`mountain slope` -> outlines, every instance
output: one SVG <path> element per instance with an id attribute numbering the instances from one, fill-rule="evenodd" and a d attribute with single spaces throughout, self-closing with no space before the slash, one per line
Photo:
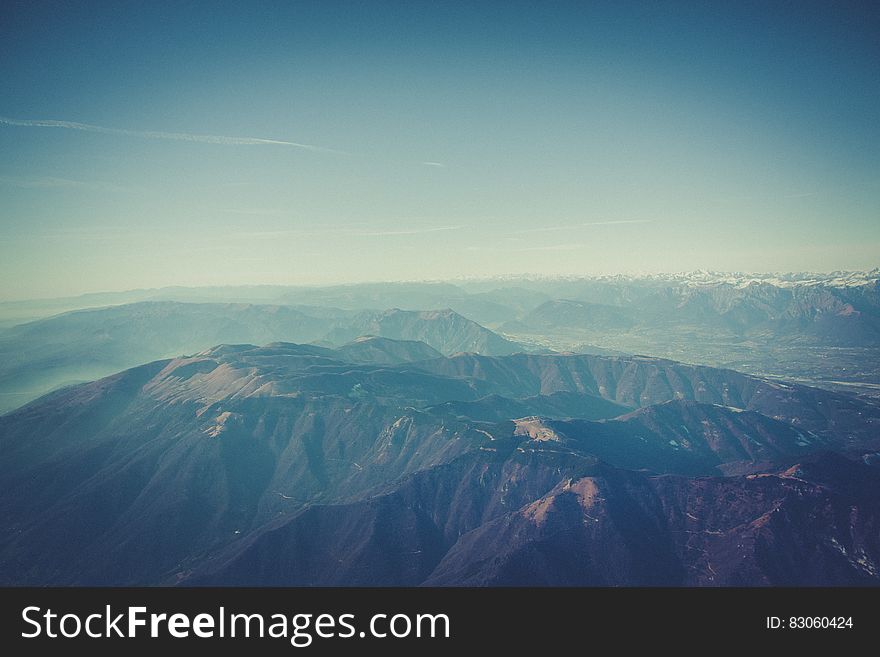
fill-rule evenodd
<path id="1" fill-rule="evenodd" d="M 421 341 L 403 340 L 396 340 L 375 336 L 362 336 L 347 344 L 336 349 L 337 354 L 343 359 L 351 362 L 385 364 L 395 364 L 433 359 L 443 357 L 440 352 Z"/>
<path id="2" fill-rule="evenodd" d="M 573 448 L 595 455 L 607 462 L 622 468 L 688 475 L 709 475 L 746 473 L 768 468 L 775 464 L 793 461 L 807 453 L 826 449 L 828 441 L 808 432 L 801 431 L 790 424 L 769 418 L 757 412 L 689 401 L 675 400 L 649 406 L 611 420 L 604 421 L 523 419 L 517 421 L 519 433 L 563 441 Z"/>
<path id="3" fill-rule="evenodd" d="M 380 313 L 372 312 L 361 313 L 345 325 L 336 327 L 326 337 L 333 343 L 343 343 L 363 335 L 372 335 L 399 340 L 413 340 L 423 342 L 445 355 L 461 352 L 471 352 L 489 355 L 502 355 L 514 353 L 522 350 L 519 346 L 451 310 L 425 311 L 420 312 L 392 309 Z"/>
<path id="4" fill-rule="evenodd" d="M 536 415 L 560 418 L 578 418 L 591 420 L 616 417 L 627 412 L 630 408 L 591 394 L 560 391 L 545 395 L 537 395 L 519 398 L 509 398 L 494 394 L 472 401 L 458 400 L 450 401 L 426 408 L 427 412 L 483 422 L 499 422 L 516 418 Z"/>
<path id="5" fill-rule="evenodd" d="M 0 394 L 1 412 L 26 402 L 57 386 L 99 378 L 121 369 L 158 359 L 196 352 L 219 343 L 265 343 L 281 340 L 308 342 L 322 337 L 333 326 L 331 321 L 310 317 L 294 309 L 282 306 L 258 306 L 246 304 L 203 304 L 168 302 L 145 302 L 127 305 L 77 311 L 22 325 L 0 333 Z"/>
<path id="6" fill-rule="evenodd" d="M 811 462 L 760 476 L 694 479 L 627 472 L 587 457 L 574 459 L 549 450 L 521 450 L 509 442 L 410 477 L 391 493 L 346 505 L 313 507 L 204 563 L 201 569 L 183 576 L 182 583 L 238 585 L 489 586 L 521 585 L 606 586 L 840 585 L 878 585 L 880 553 L 875 537 L 880 517 L 876 496 L 880 491 L 880 470 L 827 454 Z"/>
<path id="7" fill-rule="evenodd" d="M 563 480 L 548 494 L 461 537 L 425 581 L 425 585 L 487 586 L 521 585 L 739 586 L 880 585 L 880 550 L 876 538 L 880 517 L 876 497 L 880 490 L 880 473 L 875 469 L 828 454 L 823 460 L 772 474 L 730 478 L 692 479 L 677 477 L 653 477 L 607 469 L 596 476 Z M 829 485 L 829 479 L 856 484 Z"/>
<path id="8" fill-rule="evenodd" d="M 466 532 L 552 489 L 560 475 L 571 476 L 594 471 L 596 459 L 527 453 L 515 449 L 517 441 L 505 440 L 447 463 L 413 475 L 389 492 L 346 505 L 313 506 L 292 518 L 283 520 L 218 554 L 181 580 L 184 584 L 323 585 L 417 585 L 427 578 L 449 548 Z"/>
<path id="9" fill-rule="evenodd" d="M 4 539 L 0 545 L 0 579 L 5 582 L 110 583 L 150 583 L 156 575 L 228 542 L 275 517 L 321 499 L 341 499 L 449 459 L 487 439 L 463 423 L 443 422 L 415 410 L 412 406 L 474 394 L 466 384 L 418 372 L 412 373 L 332 360 L 319 348 L 278 345 L 268 348 L 224 347 L 190 358 L 162 361 L 92 383 L 66 389 L 0 418 L 0 446 L 5 456 L 0 467 L 0 489 L 15 492 L 0 499 Z"/>
<path id="10" fill-rule="evenodd" d="M 566 392 L 586 393 L 633 408 L 682 399 L 759 412 L 767 417 L 789 423 L 802 431 L 811 431 L 821 437 L 836 440 L 843 447 L 850 443 L 856 448 L 877 442 L 880 419 L 876 406 L 853 397 L 801 385 L 781 383 L 728 370 L 684 364 L 658 358 L 562 354 L 555 355 L 517 354 L 501 358 L 489 358 L 472 354 L 463 354 L 444 359 L 420 363 L 414 366 L 439 375 L 467 380 L 473 385 L 506 397 L 518 397 Z"/>
<path id="11" fill-rule="evenodd" d="M 657 475 L 686 474 L 696 483 L 709 473 L 777 472 L 819 450 L 834 450 L 867 459 L 880 448 L 876 432 L 880 409 L 868 402 L 802 386 L 784 386 L 731 372 L 650 359 L 568 355 L 459 356 L 393 364 L 346 361 L 346 350 L 275 342 L 267 346 L 221 345 L 188 357 L 163 360 L 52 393 L 0 419 L 0 583 L 40 585 L 234 582 L 412 584 L 428 581 L 469 581 L 459 568 L 436 570 L 468 532 L 519 526 L 515 512 L 543 498 L 569 479 L 629 477 L 642 484 L 620 500 L 663 506 L 667 493 L 651 493 Z M 837 514 L 838 532 L 821 525 L 817 532 L 837 539 L 846 526 L 863 533 L 874 511 L 854 486 L 878 470 L 841 469 L 842 475 L 820 485 L 845 490 L 860 515 L 847 520 Z M 705 518 L 722 513 L 732 498 L 721 485 L 691 492 L 705 496 Z M 843 507 L 814 495 L 798 523 Z M 544 535 L 525 533 L 523 542 L 509 541 L 514 552 L 545 540 Z M 474 581 L 507 581 L 509 575 L 482 569 Z M 406 343 L 386 346 L 391 354 L 425 349 Z M 620 584 L 646 581 L 621 570 Z M 486 558 L 469 549 L 462 563 Z M 560 415 L 523 418 L 524 410 Z"/>
<path id="12" fill-rule="evenodd" d="M 433 358 L 445 353 L 469 350 L 487 354 L 512 353 L 521 349 L 479 325 L 450 311 L 418 312 L 393 311 L 350 315 L 306 307 L 315 317 L 293 307 L 266 305 L 161 302 L 143 302 L 127 305 L 77 311 L 0 331 L 0 414 L 60 386 L 91 380 L 149 361 L 198 352 L 217 344 L 265 344 L 278 341 L 302 343 L 324 340 L 340 345 L 366 335 L 376 336 L 373 341 L 347 345 L 348 357 L 357 362 L 400 362 Z M 396 345 L 380 338 L 425 342 L 425 347 Z"/>

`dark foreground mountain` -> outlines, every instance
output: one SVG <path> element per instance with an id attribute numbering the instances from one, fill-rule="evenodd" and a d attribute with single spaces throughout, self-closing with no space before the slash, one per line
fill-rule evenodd
<path id="1" fill-rule="evenodd" d="M 736 584 L 877 583 L 878 466 L 871 464 L 879 448 L 880 407 L 854 397 L 659 359 L 568 355 L 452 356 L 421 360 L 431 347 L 370 338 L 334 350 L 310 344 L 224 345 L 187 357 L 150 363 L 101 380 L 60 390 L 0 418 L 0 582 L 7 584 L 355 584 Z"/>
<path id="2" fill-rule="evenodd" d="M 877 541 L 880 512 L 876 499 L 880 491 L 877 469 L 830 454 L 774 473 L 743 477 L 690 479 L 676 476 L 655 476 L 600 467 L 589 475 L 560 481 L 549 493 L 515 511 L 493 519 L 459 538 L 423 582 L 428 585 L 543 585 L 730 586 L 877 585 L 880 550 Z"/>
<path id="3" fill-rule="evenodd" d="M 315 506 L 210 560 L 184 582 L 196 584 L 506 586 L 726 586 L 877 585 L 880 553 L 876 539 L 880 517 L 876 496 L 880 493 L 878 469 L 831 454 L 769 474 L 732 477 L 690 478 L 620 470 L 591 458 L 563 458 L 542 446 L 526 447 L 507 442 L 491 448 L 491 455 L 465 456 L 450 464 L 413 476 L 392 493 L 349 505 Z"/>

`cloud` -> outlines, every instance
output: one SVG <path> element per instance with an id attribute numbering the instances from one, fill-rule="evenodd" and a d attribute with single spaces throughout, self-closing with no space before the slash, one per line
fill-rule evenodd
<path id="1" fill-rule="evenodd" d="M 235 232 L 228 235 L 232 238 L 257 239 L 269 239 L 281 237 L 286 237 L 296 235 L 311 235 L 332 232 L 328 230 L 321 231 L 317 230 L 283 229 L 281 230 L 247 231 L 243 232 Z"/>
<path id="2" fill-rule="evenodd" d="M 652 219 L 633 219 L 631 220 L 614 220 L 587 222 L 569 225 L 534 228 L 515 231 L 516 234 L 524 234 L 546 232 L 552 232 L 570 230 L 574 230 L 585 227 L 621 225 L 653 223 Z"/>
<path id="3" fill-rule="evenodd" d="M 543 246 L 538 246 L 524 247 L 513 249 L 518 252 L 541 251 L 569 251 L 581 249 L 586 245 L 578 243 L 564 243 L 562 244 L 558 244 Z"/>
<path id="4" fill-rule="evenodd" d="M 294 147 L 300 149 L 319 152 L 346 154 L 342 151 L 308 144 L 282 140 L 247 137 L 238 137 L 211 135 L 154 131 L 144 131 L 114 128 L 68 121 L 54 120 L 14 119 L 0 116 L 0 123 L 10 126 L 29 127 L 60 128 L 112 135 L 153 139 L 179 141 L 225 145 L 273 145 Z"/>
<path id="5" fill-rule="evenodd" d="M 443 226 L 439 227 L 434 227 L 410 229 L 374 231 L 352 232 L 348 234 L 364 236 L 388 236 L 411 235 L 418 235 L 425 234 L 448 231 L 459 230 L 463 226 Z"/>
<path id="6" fill-rule="evenodd" d="M 365 230 L 348 227 L 333 227 L 320 229 L 287 229 L 256 231 L 250 231 L 233 233 L 230 237 L 264 239 L 292 236 L 321 235 L 341 235 L 359 237 L 373 237 L 396 236 L 418 235 L 457 230 L 463 226 L 441 226 L 439 227 L 431 227 L 394 230 Z"/>
<path id="7" fill-rule="evenodd" d="M 284 210 L 275 209 L 243 208 L 227 208 L 220 210 L 221 213 L 228 214 L 255 216 L 275 216 L 285 214 Z"/>
<path id="8" fill-rule="evenodd" d="M 210 245 L 198 246 L 186 245 L 177 252 L 190 254 L 201 253 L 220 253 L 231 252 L 237 250 L 237 246 L 230 244 L 225 244 L 221 245 Z M 231 260 L 238 260 L 241 258 L 235 257 Z"/>
<path id="9" fill-rule="evenodd" d="M 111 242 L 123 240 L 130 240 L 135 237 L 147 238 L 147 232 L 129 226 L 115 225 L 91 225 L 89 226 L 67 227 L 59 227 L 40 232 L 33 236 L 41 240 L 69 242 Z"/>
<path id="10" fill-rule="evenodd" d="M 568 226 L 556 226 L 546 227 L 527 229 L 523 229 L 515 231 L 515 234 L 526 234 L 548 232 L 552 232 L 577 229 L 581 225 L 572 225 Z"/>
<path id="11" fill-rule="evenodd" d="M 650 219 L 634 219 L 630 220 L 613 220 L 605 221 L 587 222 L 580 225 L 584 226 L 598 226 L 613 225 L 636 224 L 652 223 L 654 221 Z"/>
<path id="12" fill-rule="evenodd" d="M 112 191 L 130 191 L 128 188 L 99 181 L 83 181 L 71 179 L 52 177 L 30 177 L 0 176 L 0 184 L 29 189 L 94 189 Z"/>
<path id="13" fill-rule="evenodd" d="M 805 192 L 807 193 L 788 194 L 782 197 L 788 199 L 793 199 L 809 197 L 818 195 L 818 192 Z"/>
<path id="14" fill-rule="evenodd" d="M 477 245 L 464 247 L 466 251 L 482 251 L 512 253 L 551 251 L 569 251 L 578 250 L 587 246 L 582 243 L 563 243 L 558 244 L 539 246 L 534 246 L 514 248 L 500 248 L 496 246 L 487 246 Z"/>
<path id="15" fill-rule="evenodd" d="M 423 161 L 421 164 L 432 167 L 442 168 L 446 168 L 446 165 L 442 163 L 433 161 Z"/>

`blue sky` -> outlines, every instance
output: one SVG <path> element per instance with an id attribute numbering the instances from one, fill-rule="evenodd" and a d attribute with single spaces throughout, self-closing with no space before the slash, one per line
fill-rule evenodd
<path id="1" fill-rule="evenodd" d="M 868 268 L 880 265 L 880 21 L 873 3 L 426 3 L 422 2 L 78 3 L 3 2 L 0 19 L 0 298 L 22 298 L 178 284 L 320 283 L 517 274 L 591 274 L 702 269 L 768 271 Z"/>

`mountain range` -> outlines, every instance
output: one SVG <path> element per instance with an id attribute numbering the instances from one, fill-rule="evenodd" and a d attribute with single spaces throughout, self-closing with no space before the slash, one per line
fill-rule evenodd
<path id="1" fill-rule="evenodd" d="M 153 359 L 195 352 L 222 343 L 314 342 L 336 347 L 362 335 L 423 341 L 444 354 L 466 351 L 497 355 L 519 350 L 614 354 L 646 354 L 801 382 L 833 390 L 880 397 L 880 269 L 864 272 L 757 274 L 697 272 L 668 275 L 547 278 L 525 277 L 444 282 L 375 283 L 322 287 L 248 286 L 204 288 L 174 287 L 56 299 L 0 303 L 0 353 L 13 369 L 0 370 L 0 413 L 16 407 L 59 385 L 96 378 Z"/>
<path id="2" fill-rule="evenodd" d="M 155 361 L 103 378 L 56 391 L 0 417 L 0 490 L 0 583 L 35 585 L 508 585 L 512 584 L 695 585 L 879 584 L 878 503 L 880 488 L 880 405 L 868 398 L 658 358 L 569 354 L 452 354 L 427 344 L 372 336 L 333 349 L 320 344 L 224 344 L 187 356 Z"/>
<path id="3" fill-rule="evenodd" d="M 880 585 L 880 271 L 827 274 L 754 275 L 701 272 L 665 276 L 473 280 L 304 287 L 167 288 L 0 305 L 0 585 L 292 585 L 421 586 L 566 585 L 647 586 Z"/>
<path id="4" fill-rule="evenodd" d="M 522 348 L 487 329 L 449 310 L 422 312 L 397 310 L 352 312 L 329 308 L 298 308 L 281 305 L 194 303 L 164 301 L 138 303 L 75 311 L 0 330 L 0 412 L 10 410 L 57 387 L 95 379 L 129 367 L 158 359 L 196 352 L 219 343 L 317 342 L 340 346 L 364 335 L 421 342 L 422 356 L 426 358 L 465 351 L 496 355 L 516 352 Z M 359 351 L 366 357 L 367 344 L 349 347 L 349 354 Z M 374 359 L 382 349 L 380 342 L 373 342 Z"/>

